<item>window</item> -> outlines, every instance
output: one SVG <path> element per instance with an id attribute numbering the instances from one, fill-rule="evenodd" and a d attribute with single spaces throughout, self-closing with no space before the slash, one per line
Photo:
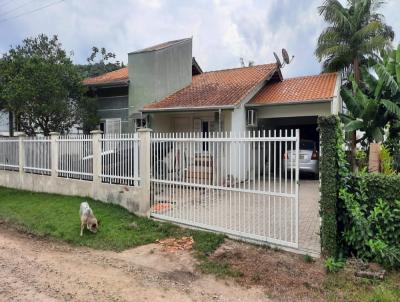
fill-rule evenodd
<path id="1" fill-rule="evenodd" d="M 100 123 L 100 130 L 107 134 L 117 134 L 121 133 L 121 119 L 106 119 Z"/>
<path id="2" fill-rule="evenodd" d="M 247 112 L 247 126 L 256 126 L 256 114 L 255 110 L 249 109 Z"/>

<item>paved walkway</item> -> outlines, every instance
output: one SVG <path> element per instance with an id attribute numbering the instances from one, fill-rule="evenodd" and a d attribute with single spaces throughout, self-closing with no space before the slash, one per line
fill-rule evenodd
<path id="1" fill-rule="evenodd" d="M 320 254 L 320 230 L 319 201 L 320 197 L 319 186 L 319 180 L 300 180 L 299 205 L 299 249 L 314 254 Z"/>

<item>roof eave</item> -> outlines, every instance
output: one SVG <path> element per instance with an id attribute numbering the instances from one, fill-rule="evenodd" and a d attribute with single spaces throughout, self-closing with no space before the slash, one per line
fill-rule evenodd
<path id="1" fill-rule="evenodd" d="M 282 75 L 279 67 L 277 66 L 276 65 L 276 69 L 273 70 L 268 74 L 258 83 L 254 86 L 238 101 L 234 104 L 235 108 L 241 107 L 239 106 L 244 103 L 244 105 L 248 104 L 255 95 L 265 86 L 274 75 L 274 74 L 278 72 L 278 76 L 282 79 Z M 247 101 L 246 103 L 246 99 L 248 99 Z"/>
<path id="2" fill-rule="evenodd" d="M 151 48 L 160 44 L 157 44 L 151 47 L 146 48 L 131 52 L 128 53 L 128 55 L 142 53 L 147 53 L 154 52 L 165 49 L 169 47 L 184 43 L 188 41 L 192 40 L 192 37 L 188 37 L 190 38 L 185 38 L 177 40 L 173 43 L 157 49 L 153 49 Z M 169 42 L 171 42 L 170 40 Z"/>
<path id="3" fill-rule="evenodd" d="M 193 111 L 207 111 L 211 110 L 228 109 L 235 109 L 235 105 L 223 105 L 221 106 L 209 106 L 189 107 L 181 107 L 161 108 L 143 108 L 138 111 L 143 112 L 151 113 L 163 112 L 172 112 Z"/>
<path id="4" fill-rule="evenodd" d="M 108 88 L 113 87 L 122 87 L 129 86 L 129 80 L 125 80 L 123 81 L 105 82 L 101 83 L 91 84 L 84 84 L 86 83 L 82 84 L 87 87 L 96 87 L 94 88 L 104 87 Z"/>
<path id="5" fill-rule="evenodd" d="M 324 103 L 331 102 L 333 99 L 333 97 L 325 99 L 314 99 L 298 101 L 293 101 L 287 102 L 281 103 L 283 102 L 277 103 L 258 104 L 251 104 L 249 103 L 245 104 L 245 107 L 254 107 L 273 106 L 291 105 L 300 104 L 307 104 Z"/>

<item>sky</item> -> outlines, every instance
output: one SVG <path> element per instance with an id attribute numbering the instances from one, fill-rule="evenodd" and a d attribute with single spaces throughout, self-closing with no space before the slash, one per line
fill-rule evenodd
<path id="1" fill-rule="evenodd" d="M 19 44 L 24 38 L 42 33 L 49 35 L 57 34 L 65 50 L 73 52 L 73 60 L 77 63 L 84 63 L 86 58 L 90 55 L 92 46 L 104 47 L 109 51 L 114 52 L 119 60 L 127 63 L 127 53 L 156 44 L 175 39 L 193 37 L 193 55 L 204 71 L 240 67 L 240 57 L 257 64 L 274 63 L 273 51 L 281 54 L 281 48 L 286 48 L 290 56 L 296 56 L 291 63 L 283 68 L 284 77 L 318 74 L 321 70 L 321 65 L 313 55 L 318 36 L 325 26 L 317 11 L 323 0 L 99 0 L 0 0 L 0 53 L 6 52 L 10 46 Z M 385 15 L 387 23 L 393 27 L 398 36 L 395 40 L 396 45 L 400 40 L 400 19 L 398 15 L 400 8 L 400 0 L 389 0 L 380 12 Z"/>

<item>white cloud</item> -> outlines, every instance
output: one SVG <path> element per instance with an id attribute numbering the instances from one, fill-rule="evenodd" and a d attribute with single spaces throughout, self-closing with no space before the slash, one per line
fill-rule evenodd
<path id="1" fill-rule="evenodd" d="M 5 51 L 10 44 L 18 44 L 24 37 L 36 35 L 43 32 L 49 35 L 58 34 L 66 49 L 75 51 L 75 61 L 82 62 L 89 55 L 91 46 L 103 46 L 116 53 L 119 59 L 127 63 L 127 53 L 131 51 L 169 40 L 193 36 L 194 45 L 193 54 L 205 70 L 229 68 L 239 66 L 239 58 L 243 57 L 247 60 L 253 60 L 258 64 L 274 62 L 273 51 L 280 53 L 281 48 L 286 47 L 290 54 L 295 55 L 295 59 L 291 65 L 284 68 L 284 74 L 288 76 L 316 73 L 320 72 L 320 66 L 313 54 L 317 38 L 324 25 L 316 10 L 323 0 L 304 0 L 300 1 L 286 0 L 203 0 L 184 1 L 176 0 L 121 0 L 117 1 L 107 0 L 66 0 L 60 4 L 35 13 L 0 24 L 0 51 Z M 398 1 L 391 0 L 383 12 L 400 36 L 400 19 L 395 15 L 400 6 Z M 13 0 L 18 3 L 23 0 Z"/>

